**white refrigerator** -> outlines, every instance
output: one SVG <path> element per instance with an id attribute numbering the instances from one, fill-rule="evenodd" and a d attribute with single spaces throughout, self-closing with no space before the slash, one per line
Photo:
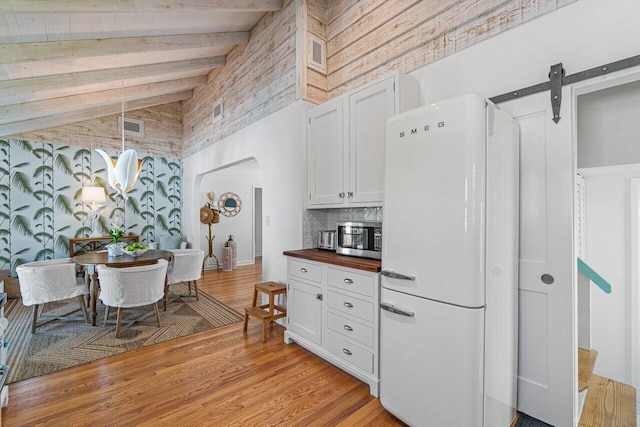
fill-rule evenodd
<path id="1" fill-rule="evenodd" d="M 387 410 L 411 426 L 463 427 L 467 426 L 508 427 L 515 416 L 517 377 L 518 297 L 517 293 L 519 173 L 519 125 L 485 98 L 476 94 L 466 94 L 391 117 L 387 122 L 385 154 L 385 178 L 380 325 L 380 400 Z"/>

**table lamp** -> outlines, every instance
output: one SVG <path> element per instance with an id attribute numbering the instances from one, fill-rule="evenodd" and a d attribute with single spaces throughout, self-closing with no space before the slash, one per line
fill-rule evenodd
<path id="1" fill-rule="evenodd" d="M 104 188 L 100 187 L 92 187 L 88 186 L 82 188 L 81 199 L 82 202 L 90 204 L 90 208 L 89 217 L 91 221 L 91 226 L 92 232 L 90 237 L 96 237 L 100 236 L 100 234 L 97 225 L 97 219 L 99 211 L 99 207 L 95 203 L 103 203 L 106 201 L 106 197 Z"/>

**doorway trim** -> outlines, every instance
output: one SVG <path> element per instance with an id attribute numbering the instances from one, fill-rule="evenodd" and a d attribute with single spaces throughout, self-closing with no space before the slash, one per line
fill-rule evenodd
<path id="1" fill-rule="evenodd" d="M 640 339 L 638 335 L 640 334 L 640 315 L 639 311 L 640 303 L 640 209 L 640 177 L 635 178 L 631 178 L 629 184 L 630 194 L 630 249 L 629 253 L 630 277 L 630 283 L 631 291 L 630 300 L 627 305 L 630 311 L 631 325 L 629 338 L 631 343 L 631 371 L 632 385 L 637 388 L 640 386 Z"/>
<path id="2" fill-rule="evenodd" d="M 640 205 L 640 178 L 629 178 L 629 225 L 630 235 L 627 248 L 627 274 L 630 280 L 630 292 L 627 304 L 629 315 L 628 319 L 630 326 L 626 334 L 631 345 L 630 364 L 627 368 L 631 375 L 632 385 L 637 388 L 640 384 L 640 362 L 633 363 L 640 360 L 640 261 L 632 262 L 640 257 L 640 217 Z M 572 84 L 572 98 L 574 107 L 572 113 L 574 165 L 575 173 L 577 173 L 578 136 L 578 96 L 634 82 L 640 81 L 640 66 L 637 66 L 581 82 Z"/>

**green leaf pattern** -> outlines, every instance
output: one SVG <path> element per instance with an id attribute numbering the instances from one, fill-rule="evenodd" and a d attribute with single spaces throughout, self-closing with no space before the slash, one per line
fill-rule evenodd
<path id="1" fill-rule="evenodd" d="M 67 257 L 69 237 L 88 237 L 92 231 L 88 213 L 90 208 L 81 202 L 81 187 L 90 185 L 103 187 L 108 194 L 107 201 L 100 208 L 98 223 L 101 234 L 105 235 L 116 217 L 123 223 L 127 234 L 139 234 L 143 244 L 159 240 L 163 236 L 171 234 L 182 235 L 182 160 L 145 155 L 139 180 L 126 201 L 116 195 L 107 183 L 107 171 L 103 159 L 92 150 L 81 147 L 63 146 L 46 143 L 0 138 L 0 269 L 10 269 L 13 276 L 18 265 L 31 261 Z M 115 159 L 120 152 L 110 152 Z"/>

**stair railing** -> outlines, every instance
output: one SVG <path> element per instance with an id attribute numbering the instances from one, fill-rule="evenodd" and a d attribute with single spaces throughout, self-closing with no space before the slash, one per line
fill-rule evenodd
<path id="1" fill-rule="evenodd" d="M 580 258 L 578 256 L 577 261 L 579 271 L 581 272 L 595 284 L 604 292 L 607 294 L 611 294 L 611 285 Z"/>

